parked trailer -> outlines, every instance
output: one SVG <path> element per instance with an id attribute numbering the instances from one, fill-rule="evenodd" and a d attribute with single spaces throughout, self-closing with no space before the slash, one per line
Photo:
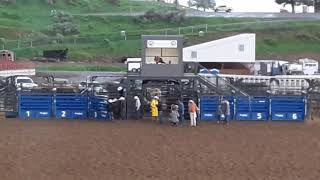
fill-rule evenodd
<path id="1" fill-rule="evenodd" d="M 268 86 L 269 86 L 271 91 L 274 92 L 301 92 L 305 91 L 305 92 L 312 86 L 311 82 L 313 81 L 315 82 L 320 81 L 320 75 L 286 75 L 270 76 L 266 76 L 244 75 L 235 75 L 219 74 L 218 77 L 224 78 L 229 80 L 230 81 L 240 81 L 244 83 L 264 83 Z M 214 77 L 213 75 L 206 75 L 204 76 L 209 76 Z"/>

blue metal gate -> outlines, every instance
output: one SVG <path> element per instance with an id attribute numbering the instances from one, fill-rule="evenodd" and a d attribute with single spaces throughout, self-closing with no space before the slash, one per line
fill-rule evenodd
<path id="1" fill-rule="evenodd" d="M 70 119 L 84 119 L 88 117 L 87 113 L 88 107 L 88 96 L 79 94 L 56 94 L 55 99 L 55 114 L 56 118 L 61 119 L 61 118 Z"/>
<path id="2" fill-rule="evenodd" d="M 18 114 L 20 118 L 25 119 L 30 118 L 35 119 L 39 119 L 48 118 L 52 117 L 52 110 L 53 96 L 52 94 L 44 93 L 39 93 L 35 94 L 31 93 L 20 93 L 18 96 L 18 110 L 19 110 Z"/>
<path id="3" fill-rule="evenodd" d="M 107 120 L 109 119 L 109 115 L 108 102 L 107 103 L 108 98 L 104 96 L 92 96 L 90 97 L 89 108 L 89 117 L 94 119 L 103 120 Z"/>
<path id="4" fill-rule="evenodd" d="M 271 97 L 271 112 L 272 120 L 275 121 L 303 121 L 305 118 L 305 109 L 306 101 L 305 97 L 301 96 L 280 96 L 278 97 Z"/>
<path id="5" fill-rule="evenodd" d="M 219 96 L 202 96 L 200 99 L 200 114 L 201 120 L 206 121 L 215 121 L 219 119 L 218 109 L 220 101 Z M 230 116 L 226 118 L 228 118 L 228 120 L 232 120 L 234 116 L 234 97 L 230 96 L 227 96 L 223 99 L 228 101 L 230 106 Z"/>
<path id="6" fill-rule="evenodd" d="M 239 120 L 250 120 L 259 121 L 268 120 L 269 118 L 269 98 L 267 97 L 238 97 L 236 101 L 236 119 Z"/>

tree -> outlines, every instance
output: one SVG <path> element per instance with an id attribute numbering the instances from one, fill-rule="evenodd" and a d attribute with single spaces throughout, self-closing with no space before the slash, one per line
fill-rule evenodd
<path id="1" fill-rule="evenodd" d="M 179 1 L 178 0 L 174 0 L 174 4 L 175 4 L 177 10 L 179 7 Z"/>
<path id="2" fill-rule="evenodd" d="M 190 1 L 189 0 L 188 5 L 192 7 L 194 6 L 198 9 L 199 8 L 203 8 L 204 12 L 207 9 L 215 9 L 213 8 L 217 5 L 216 4 L 215 0 L 193 0 L 195 1 Z"/>
<path id="3" fill-rule="evenodd" d="M 291 5 L 292 9 L 292 13 L 295 13 L 295 6 L 297 6 L 301 5 L 303 0 L 276 0 L 275 2 L 278 4 L 283 4 L 283 6 L 285 6 L 289 4 Z"/>
<path id="4" fill-rule="evenodd" d="M 0 4 L 15 4 L 16 2 L 16 0 L 0 0 Z"/>
<path id="5" fill-rule="evenodd" d="M 315 12 L 316 13 L 320 13 L 320 0 L 315 0 L 314 4 Z"/>
<path id="6" fill-rule="evenodd" d="M 305 5 L 310 6 L 314 6 L 314 11 L 315 13 L 319 13 L 320 11 L 320 0 L 302 0 L 302 3 Z"/>

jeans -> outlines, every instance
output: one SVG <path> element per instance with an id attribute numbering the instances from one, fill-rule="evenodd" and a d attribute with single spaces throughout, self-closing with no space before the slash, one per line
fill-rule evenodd
<path id="1" fill-rule="evenodd" d="M 134 116 L 135 120 L 139 120 L 141 117 L 141 115 L 140 110 L 135 110 L 135 115 Z"/>
<path id="2" fill-rule="evenodd" d="M 163 122 L 163 118 L 162 120 L 163 116 L 163 112 L 161 111 L 159 111 L 158 118 L 157 119 L 160 124 L 164 123 Z"/>
<path id="3" fill-rule="evenodd" d="M 183 123 L 184 121 L 184 113 L 180 113 L 179 115 L 179 119 L 180 123 Z"/>
<path id="4" fill-rule="evenodd" d="M 109 118 L 110 120 L 114 120 L 114 116 L 113 112 L 109 112 Z"/>
<path id="5" fill-rule="evenodd" d="M 224 121 L 222 122 L 228 123 L 230 119 L 230 115 L 227 115 L 223 114 L 223 118 L 221 114 L 219 117 L 219 121 Z"/>

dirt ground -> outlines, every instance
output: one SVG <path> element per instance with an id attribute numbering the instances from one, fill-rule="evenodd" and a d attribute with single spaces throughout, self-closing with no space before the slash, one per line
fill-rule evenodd
<path id="1" fill-rule="evenodd" d="M 168 180 L 278 180 L 318 180 L 320 176 L 320 125 L 301 123 L 249 122 L 234 122 L 227 126 L 220 126 L 213 123 L 201 123 L 197 128 L 192 128 L 187 125 L 180 127 L 173 127 L 155 124 L 148 121 L 103 122 L 91 121 L 66 121 L 50 120 L 26 121 L 13 119 L 0 120 L 0 180 L 90 180 L 147 180 L 151 179 Z"/>

